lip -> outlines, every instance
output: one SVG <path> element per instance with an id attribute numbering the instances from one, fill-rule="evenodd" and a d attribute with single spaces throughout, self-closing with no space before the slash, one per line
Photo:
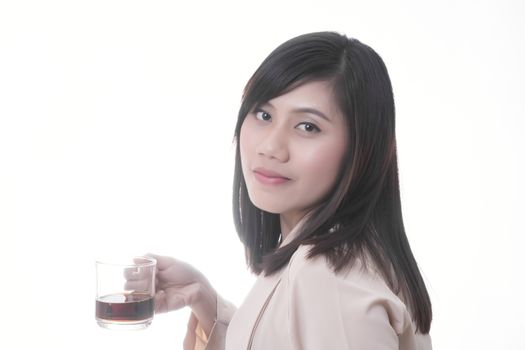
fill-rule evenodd
<path id="1" fill-rule="evenodd" d="M 287 182 L 291 180 L 291 179 L 284 176 L 276 172 L 267 169 L 261 168 L 255 168 L 253 171 L 256 179 L 260 182 L 264 184 L 282 184 Z"/>

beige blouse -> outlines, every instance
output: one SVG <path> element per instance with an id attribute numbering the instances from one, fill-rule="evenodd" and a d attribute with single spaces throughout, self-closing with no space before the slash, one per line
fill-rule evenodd
<path id="1" fill-rule="evenodd" d="M 260 276 L 239 309 L 218 295 L 217 304 L 217 319 L 208 338 L 204 333 L 193 313 L 191 314 L 183 350 L 322 350 L 326 349 L 373 350 L 393 349 L 408 350 L 426 350 L 432 348 L 430 336 L 417 333 L 406 306 L 388 287 L 381 277 L 370 268 L 365 269 L 360 261 L 344 274 L 334 274 L 323 256 L 305 259 L 310 246 L 304 245 L 296 251 L 286 266 L 273 276 Z M 282 244 L 289 242 L 293 238 L 294 228 Z"/>

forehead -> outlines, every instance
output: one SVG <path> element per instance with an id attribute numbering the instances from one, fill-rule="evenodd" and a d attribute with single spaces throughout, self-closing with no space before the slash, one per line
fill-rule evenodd
<path id="1" fill-rule="evenodd" d="M 328 116 L 334 118 L 340 115 L 340 112 L 336 102 L 332 84 L 327 81 L 311 81 L 300 85 L 285 93 L 268 101 L 276 108 L 286 110 L 300 108 L 311 108 L 319 110 Z"/>

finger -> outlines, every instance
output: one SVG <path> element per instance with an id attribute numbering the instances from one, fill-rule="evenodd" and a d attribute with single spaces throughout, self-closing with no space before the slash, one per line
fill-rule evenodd
<path id="1" fill-rule="evenodd" d="M 156 263 L 156 259 L 151 256 L 147 256 L 146 255 L 142 256 L 137 256 L 133 258 L 134 263 L 138 265 L 146 265 L 150 266 L 152 263 Z"/>
<path id="2" fill-rule="evenodd" d="M 180 262 L 176 259 L 172 257 L 153 254 L 152 253 L 148 253 L 143 256 L 154 258 L 157 262 L 157 269 L 160 270 L 164 270 L 175 264 L 179 263 Z"/>
<path id="3" fill-rule="evenodd" d="M 175 310 L 180 309 L 186 306 L 190 305 L 191 297 L 190 297 L 194 291 L 194 286 L 186 286 L 184 287 L 176 287 L 178 288 L 171 287 L 167 289 L 163 289 L 158 291 L 155 296 L 155 312 L 162 313 Z"/>
<path id="4" fill-rule="evenodd" d="M 165 313 L 169 311 L 168 307 L 167 306 L 167 298 L 166 294 L 162 289 L 155 294 L 154 301 L 155 313 Z"/>
<path id="5" fill-rule="evenodd" d="M 194 292 L 194 288 L 193 284 L 188 286 L 180 287 L 174 287 L 164 290 L 166 297 L 166 304 L 167 310 L 171 311 L 172 310 L 176 310 L 182 308 L 191 304 L 191 296 Z"/>
<path id="6" fill-rule="evenodd" d="M 138 281 L 127 281 L 124 286 L 125 290 L 132 291 L 130 290 L 137 291 L 146 291 L 149 289 L 150 285 L 147 280 L 140 280 Z"/>
<path id="7" fill-rule="evenodd" d="M 155 313 L 165 313 L 169 311 L 172 311 L 180 309 L 186 306 L 186 303 L 184 302 L 184 298 L 178 295 L 174 295 L 173 293 L 166 293 L 163 289 L 155 294 Z"/>
<path id="8" fill-rule="evenodd" d="M 161 282 L 156 278 L 154 283 L 152 285 L 152 280 L 148 277 L 147 279 L 133 280 L 127 280 L 124 285 L 127 290 L 142 290 L 151 289 L 154 285 L 156 290 L 159 290 L 164 288 L 167 284 Z"/>
<path id="9" fill-rule="evenodd" d="M 123 273 L 125 278 L 129 281 L 146 279 L 150 278 L 153 272 L 151 268 L 149 267 L 142 267 L 139 266 L 135 267 L 130 267 L 124 268 Z"/>

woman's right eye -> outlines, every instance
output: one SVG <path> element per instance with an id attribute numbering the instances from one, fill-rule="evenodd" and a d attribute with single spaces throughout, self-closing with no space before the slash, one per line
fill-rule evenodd
<path id="1" fill-rule="evenodd" d="M 268 113 L 260 109 L 256 109 L 258 110 L 255 110 L 255 115 L 256 119 L 264 121 L 268 121 L 271 120 L 271 115 Z"/>

